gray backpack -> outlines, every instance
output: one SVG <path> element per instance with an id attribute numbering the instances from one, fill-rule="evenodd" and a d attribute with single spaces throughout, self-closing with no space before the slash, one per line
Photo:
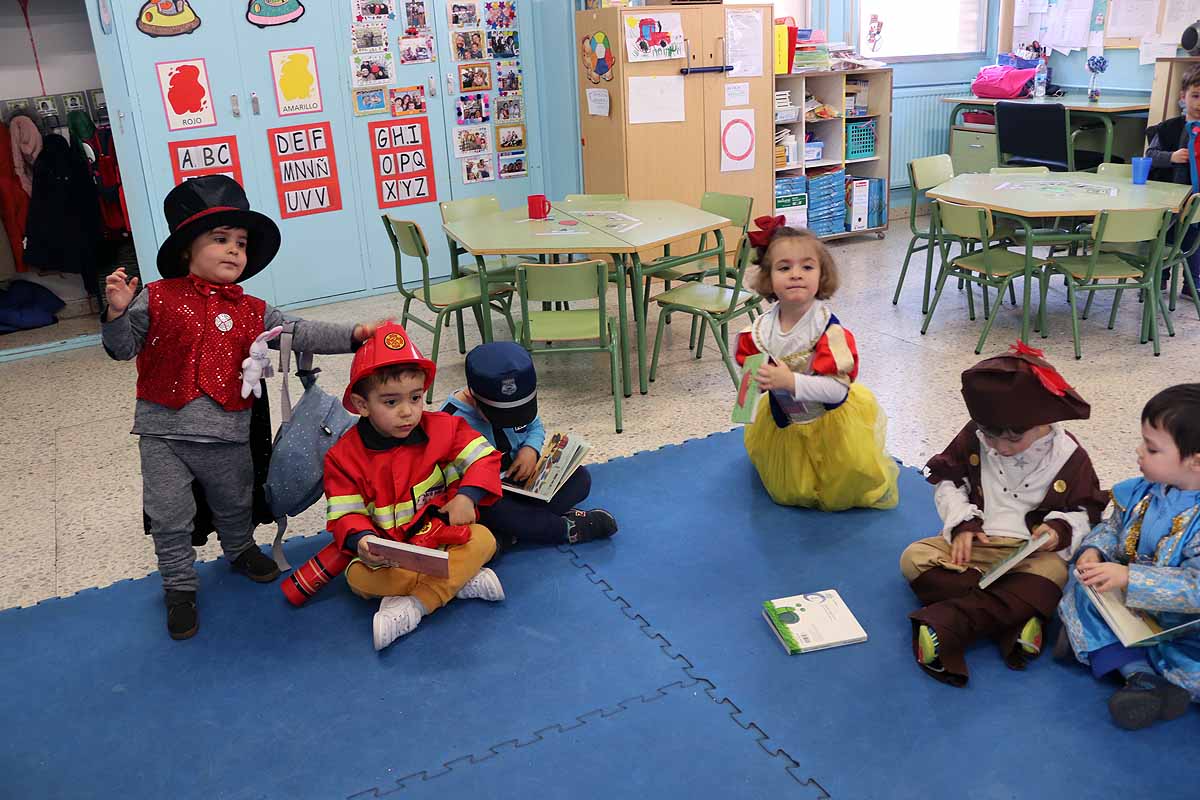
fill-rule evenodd
<path id="1" fill-rule="evenodd" d="M 272 547 L 272 556 L 281 570 L 290 569 L 282 549 L 282 540 L 287 527 L 287 518 L 302 513 L 323 496 L 323 465 L 325 454 L 356 422 L 356 418 L 344 409 L 340 399 L 325 392 L 317 384 L 317 370 L 312 369 L 312 354 L 297 353 L 297 374 L 304 388 L 303 394 L 293 408 L 289 393 L 290 363 L 295 322 L 288 322 L 280 338 L 281 412 L 282 421 L 275 438 L 265 488 L 266 499 L 277 525 L 277 532 Z"/>

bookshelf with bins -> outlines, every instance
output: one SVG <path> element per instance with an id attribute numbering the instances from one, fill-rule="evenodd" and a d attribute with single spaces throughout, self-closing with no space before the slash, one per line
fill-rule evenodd
<path id="1" fill-rule="evenodd" d="M 882 238 L 887 226 L 888 187 L 892 90 L 892 70 L 884 68 L 840 71 L 820 70 L 775 75 L 775 214 L 785 216 L 789 224 L 807 227 L 826 239 L 873 233 Z"/>

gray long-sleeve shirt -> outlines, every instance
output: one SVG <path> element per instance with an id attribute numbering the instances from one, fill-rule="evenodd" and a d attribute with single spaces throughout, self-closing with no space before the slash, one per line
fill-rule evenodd
<path id="1" fill-rule="evenodd" d="M 132 433 L 137 435 L 205 441 L 241 443 L 248 442 L 251 410 L 229 412 L 208 396 L 203 395 L 177 410 L 142 399 L 136 401 Z M 318 354 L 348 353 L 352 351 L 354 325 L 308 321 L 289 315 L 268 304 L 264 316 L 264 330 L 289 322 L 296 322 L 293 344 L 294 351 Z M 102 322 L 102 341 L 110 356 L 118 360 L 134 359 L 141 350 L 150 325 L 148 292 L 142 290 L 119 318 Z"/>

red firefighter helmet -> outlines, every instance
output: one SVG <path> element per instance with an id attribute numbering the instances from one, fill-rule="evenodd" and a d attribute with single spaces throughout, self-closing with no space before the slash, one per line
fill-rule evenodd
<path id="1" fill-rule="evenodd" d="M 352 413 L 358 413 L 351 400 L 352 388 L 364 377 L 385 366 L 401 364 L 410 364 L 425 373 L 424 391 L 427 391 L 433 382 L 436 372 L 436 364 L 423 356 L 402 326 L 392 321 L 379 327 L 372 336 L 363 343 L 356 353 L 352 363 L 350 380 L 343 397 L 343 406 Z"/>

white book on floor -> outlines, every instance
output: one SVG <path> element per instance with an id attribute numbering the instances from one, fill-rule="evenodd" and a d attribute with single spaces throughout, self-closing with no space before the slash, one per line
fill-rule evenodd
<path id="1" fill-rule="evenodd" d="M 448 552 L 438 549 L 423 547 L 380 537 L 375 535 L 364 536 L 367 545 L 368 552 L 392 566 L 404 568 L 434 577 L 449 578 L 448 559 Z"/>
<path id="2" fill-rule="evenodd" d="M 763 605 L 763 616 L 787 652 L 792 655 L 866 641 L 869 637 L 835 589 L 765 601 Z"/>
<path id="3" fill-rule="evenodd" d="M 988 572 L 984 574 L 979 583 L 979 588 L 984 589 L 1034 552 L 1050 539 L 1050 534 L 1044 533 L 1032 538 L 1022 547 L 1016 551 L 1007 558 L 993 566 Z"/>
<path id="4" fill-rule="evenodd" d="M 1085 586 L 1090 599 L 1113 632 L 1125 647 L 1152 646 L 1174 638 L 1186 632 L 1194 632 L 1200 624 L 1200 617 L 1167 629 L 1162 628 L 1154 618 L 1136 609 L 1131 609 L 1126 605 L 1124 589 L 1100 591 L 1091 586 Z"/>

